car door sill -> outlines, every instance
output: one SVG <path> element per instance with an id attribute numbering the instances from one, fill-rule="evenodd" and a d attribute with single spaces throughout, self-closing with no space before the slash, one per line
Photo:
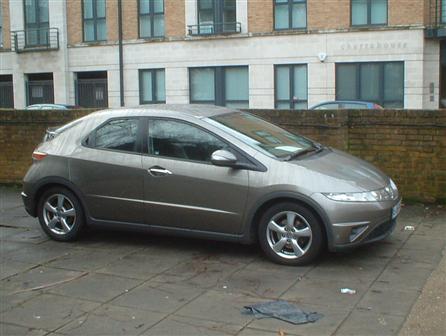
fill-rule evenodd
<path id="1" fill-rule="evenodd" d="M 156 233 L 168 235 L 182 236 L 187 237 L 205 239 L 211 239 L 223 241 L 246 243 L 250 243 L 243 234 L 233 234 L 217 232 L 171 227 L 144 224 L 142 223 L 135 223 L 105 220 L 90 218 L 88 222 L 91 226 L 109 229 L 129 229 L 134 231 Z"/>

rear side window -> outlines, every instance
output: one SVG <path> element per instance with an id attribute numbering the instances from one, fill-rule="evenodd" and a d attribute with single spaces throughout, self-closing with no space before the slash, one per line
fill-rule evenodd
<path id="1" fill-rule="evenodd" d="M 155 119 L 150 121 L 148 142 L 149 146 L 149 153 L 152 155 L 189 160 L 205 162 L 209 162 L 214 151 L 228 147 L 224 142 L 207 132 L 199 128 L 183 122 L 168 120 Z"/>
<path id="2" fill-rule="evenodd" d="M 97 129 L 94 136 L 94 142 L 93 147 L 98 148 L 132 152 L 137 152 L 137 132 L 139 120 L 137 119 L 114 119 Z"/>

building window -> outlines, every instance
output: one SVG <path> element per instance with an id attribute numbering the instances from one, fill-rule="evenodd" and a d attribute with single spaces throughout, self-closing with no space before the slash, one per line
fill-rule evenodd
<path id="1" fill-rule="evenodd" d="M 372 62 L 370 63 L 346 63 L 336 64 L 336 100 L 358 100 L 372 102 L 388 108 L 404 108 L 404 62 Z"/>
<path id="2" fill-rule="evenodd" d="M 106 0 L 83 0 L 83 34 L 85 42 L 98 41 L 102 41 L 106 40 L 107 31 L 106 22 Z"/>
<path id="3" fill-rule="evenodd" d="M 236 0 L 197 0 L 198 20 L 198 24 L 196 27 L 192 26 L 189 27 L 189 34 L 194 35 L 204 35 L 226 33 L 240 32 L 241 28 L 239 23 L 236 22 Z"/>
<path id="4" fill-rule="evenodd" d="M 442 0 L 441 5 L 441 21 L 442 23 L 446 23 L 446 0 Z"/>
<path id="5" fill-rule="evenodd" d="M 54 104 L 54 94 L 53 73 L 39 73 L 37 74 L 28 74 L 26 82 L 26 91 L 27 105 L 42 104 Z"/>
<path id="6" fill-rule="evenodd" d="M 236 108 L 249 108 L 249 78 L 247 66 L 229 66 L 227 67 L 209 67 L 189 68 L 190 84 L 190 99 L 191 103 L 211 104 Z"/>
<path id="7" fill-rule="evenodd" d="M 302 29 L 306 28 L 307 24 L 307 0 L 274 0 L 274 26 L 275 30 L 294 29 Z"/>
<path id="8" fill-rule="evenodd" d="M 48 45 L 49 25 L 49 15 L 48 0 L 24 0 L 25 14 L 25 46 L 37 46 Z"/>
<path id="9" fill-rule="evenodd" d="M 13 76 L 11 75 L 0 75 L 0 108 L 13 108 L 14 106 L 13 82 Z"/>
<path id="10" fill-rule="evenodd" d="M 352 26 L 380 25 L 384 25 L 387 24 L 388 17 L 387 0 L 352 0 L 351 5 L 351 22 Z"/>
<path id="11" fill-rule="evenodd" d="M 165 69 L 145 69 L 139 71 L 140 103 L 141 104 L 161 103 L 165 103 Z"/>
<path id="12" fill-rule="evenodd" d="M 307 65 L 275 65 L 275 107 L 279 109 L 307 109 L 308 90 L 307 79 Z"/>
<path id="13" fill-rule="evenodd" d="M 164 0 L 138 0 L 139 22 L 139 37 L 142 38 L 163 37 L 165 28 L 164 27 Z"/>
<path id="14" fill-rule="evenodd" d="M 75 84 L 76 92 L 76 104 L 83 107 L 90 107 L 94 108 L 99 107 L 108 107 L 108 88 L 107 71 L 95 71 L 93 72 L 79 72 L 75 74 L 76 79 Z"/>

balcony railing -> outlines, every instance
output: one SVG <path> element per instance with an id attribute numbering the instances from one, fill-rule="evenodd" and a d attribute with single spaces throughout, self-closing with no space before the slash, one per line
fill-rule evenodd
<path id="1" fill-rule="evenodd" d="M 37 28 L 35 29 L 28 29 L 19 31 L 15 31 L 11 32 L 13 39 L 14 51 L 18 53 L 36 51 L 59 50 L 59 32 L 58 28 Z"/>
<path id="2" fill-rule="evenodd" d="M 232 34 L 241 32 L 241 22 L 225 22 L 223 23 L 204 23 L 196 25 L 188 25 L 188 35 L 195 36 L 209 35 L 226 34 Z"/>
<path id="3" fill-rule="evenodd" d="M 426 26 L 425 36 L 428 38 L 446 39 L 446 0 L 429 0 L 428 15 L 428 21 Z"/>

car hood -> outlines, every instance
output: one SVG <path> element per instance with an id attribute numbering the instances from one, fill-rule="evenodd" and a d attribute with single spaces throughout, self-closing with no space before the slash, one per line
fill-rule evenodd
<path id="1" fill-rule="evenodd" d="M 387 176 L 372 164 L 341 151 L 333 149 L 326 149 L 324 152 L 288 162 L 305 170 L 308 182 L 312 184 L 311 189 L 315 190 L 315 186 L 318 192 L 352 192 L 376 190 L 386 187 L 389 183 L 389 177 Z"/>

